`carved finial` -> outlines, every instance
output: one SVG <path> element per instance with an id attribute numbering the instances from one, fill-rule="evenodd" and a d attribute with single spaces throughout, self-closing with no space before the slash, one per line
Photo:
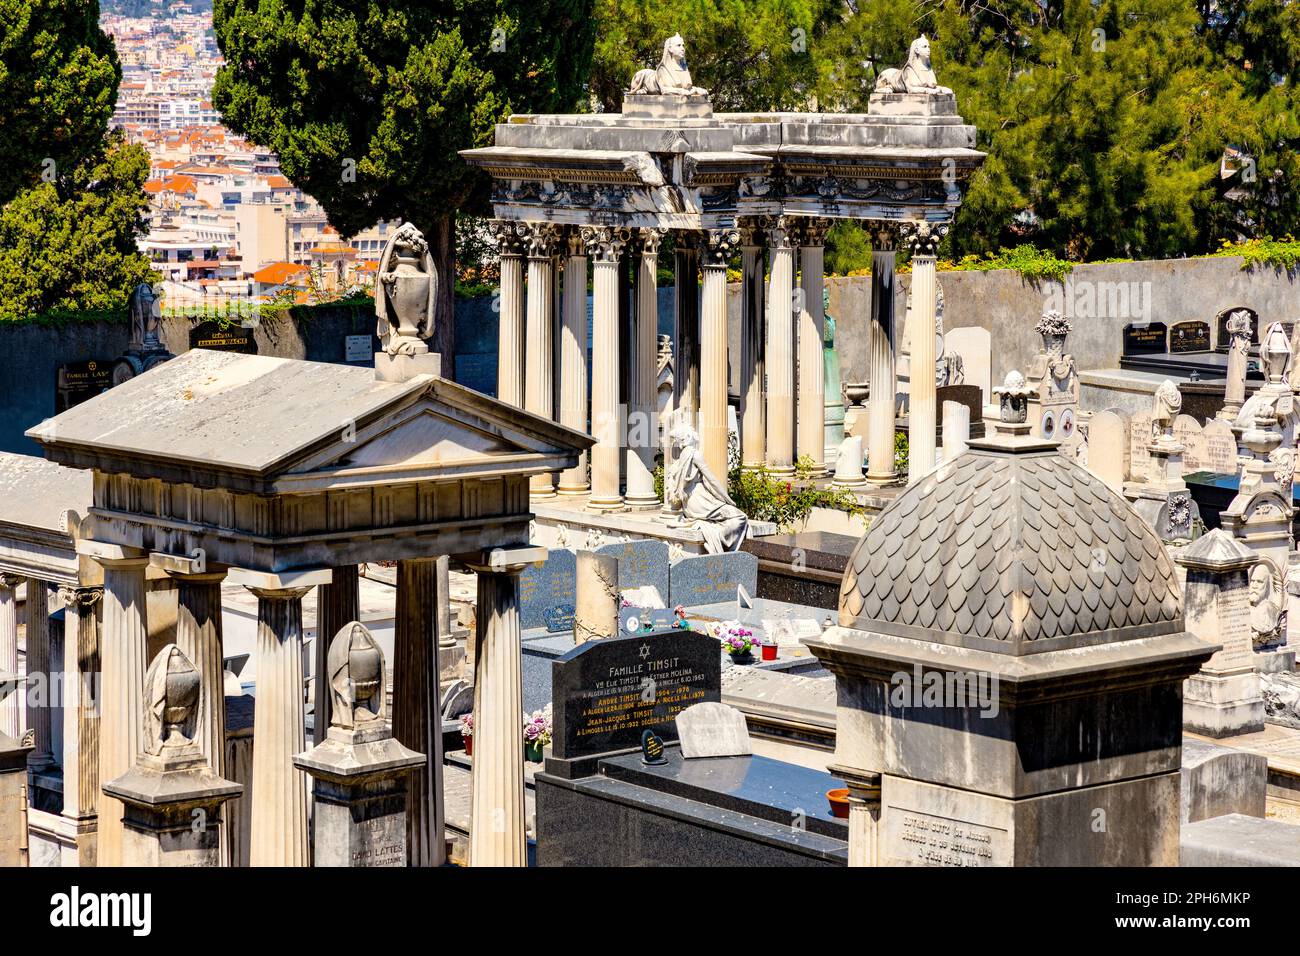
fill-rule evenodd
<path id="1" fill-rule="evenodd" d="M 1003 423 L 1012 424 L 1024 424 L 1027 419 L 1028 397 L 1032 392 L 1021 372 L 1013 369 L 1007 373 L 1003 385 L 992 389 L 1000 398 L 1000 418 Z"/>

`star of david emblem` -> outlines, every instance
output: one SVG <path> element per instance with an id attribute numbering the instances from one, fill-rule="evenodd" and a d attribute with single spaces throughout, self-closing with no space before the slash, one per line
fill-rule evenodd
<path id="1" fill-rule="evenodd" d="M 650 656 L 650 648 L 648 644 L 642 644 L 639 650 L 640 659 L 645 660 Z"/>

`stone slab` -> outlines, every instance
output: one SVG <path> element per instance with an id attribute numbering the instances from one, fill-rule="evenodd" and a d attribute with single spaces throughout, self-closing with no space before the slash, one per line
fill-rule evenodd
<path id="1" fill-rule="evenodd" d="M 1268 775 L 1268 760 L 1263 755 L 1193 739 L 1184 739 L 1182 753 L 1180 813 L 1180 822 L 1184 824 L 1233 813 L 1257 817 L 1264 817 Z"/>
<path id="2" fill-rule="evenodd" d="M 1183 825 L 1180 836 L 1180 865 L 1186 867 L 1300 867 L 1300 826 L 1279 821 L 1233 813 Z"/>
<path id="3" fill-rule="evenodd" d="M 542 566 L 529 566 L 520 574 L 520 625 L 522 629 L 546 627 L 554 633 L 571 631 L 576 595 L 576 550 L 565 548 L 551 548 Z"/>
<path id="4" fill-rule="evenodd" d="M 676 561 L 670 568 L 670 605 L 691 607 L 736 599 L 739 585 L 752 595 L 757 592 L 758 558 L 747 552 L 730 552 L 725 554 L 689 556 Z"/>
<path id="5" fill-rule="evenodd" d="M 735 708 L 719 702 L 704 702 L 690 706 L 677 715 L 675 722 L 680 742 L 682 756 L 686 759 L 727 757 L 749 755 L 753 753 L 744 715 Z"/>
<path id="6" fill-rule="evenodd" d="M 607 544 L 596 549 L 597 554 L 613 555 L 618 561 L 618 583 L 621 591 L 648 586 L 656 588 L 660 596 L 666 600 L 670 592 L 669 577 L 669 553 L 667 542 L 653 539 L 641 539 Z"/>

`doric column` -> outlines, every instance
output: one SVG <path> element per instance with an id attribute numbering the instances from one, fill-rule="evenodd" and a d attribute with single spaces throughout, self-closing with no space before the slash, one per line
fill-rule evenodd
<path id="1" fill-rule="evenodd" d="M 894 427 L 896 415 L 896 390 L 894 288 L 896 261 L 897 226 L 876 223 L 871 232 L 873 244 L 871 302 L 871 318 L 868 331 L 870 368 L 870 392 L 868 416 L 868 462 L 867 481 L 878 484 L 889 484 L 897 480 L 894 446 Z"/>
<path id="2" fill-rule="evenodd" d="M 116 553 L 94 555 L 104 569 L 103 616 L 101 662 L 103 669 L 100 732 L 100 787 L 128 772 L 142 746 L 143 680 L 146 663 L 147 622 L 145 570 L 149 562 L 147 555 L 131 556 L 123 549 L 106 546 L 102 550 Z M 101 792 L 99 804 L 97 861 L 99 866 L 122 866 L 123 810 L 121 802 Z"/>
<path id="3" fill-rule="evenodd" d="M 619 385 L 618 380 L 619 333 L 618 272 L 620 257 L 628 239 L 628 230 L 611 227 L 583 227 L 582 234 L 593 263 L 593 281 L 594 299 L 593 322 L 592 413 L 592 433 L 596 440 L 592 453 L 592 490 L 589 508 L 600 511 L 620 510 L 623 506 L 620 485 Z"/>
<path id="4" fill-rule="evenodd" d="M 549 419 L 554 417 L 553 396 L 554 345 L 553 338 L 554 274 L 553 266 L 559 232 L 556 227 L 548 223 L 521 224 L 521 230 L 526 229 L 528 268 L 527 323 L 528 358 L 525 364 L 525 385 L 524 406 L 527 411 Z M 533 476 L 530 483 L 530 495 L 535 498 L 551 497 L 555 494 L 552 474 L 548 472 Z"/>
<path id="5" fill-rule="evenodd" d="M 474 735 L 469 861 L 471 866 L 524 866 L 526 862 L 526 826 L 522 726 L 521 633 L 519 619 L 520 571 L 546 558 L 545 548 L 520 548 L 509 551 L 497 550 L 484 555 L 484 562 L 473 566 L 478 575 L 475 668 Z"/>
<path id="6" fill-rule="evenodd" d="M 740 229 L 742 272 L 741 362 L 740 377 L 741 412 L 741 465 L 747 469 L 756 469 L 764 463 L 766 443 L 765 427 L 764 338 L 765 331 L 763 250 L 760 230 L 746 225 Z"/>
<path id="7" fill-rule="evenodd" d="M 656 396 L 657 374 L 657 277 L 659 248 L 666 231 L 659 229 L 640 229 L 640 251 L 636 275 L 636 309 L 634 321 L 635 334 L 632 352 L 627 448 L 626 453 L 626 504 L 633 510 L 651 510 L 659 508 L 661 503 L 654 490 L 654 454 L 658 445 L 659 433 Z"/>
<path id="8" fill-rule="evenodd" d="M 18 624 L 16 590 L 23 579 L 17 574 L 0 573 L 0 675 L 16 678 L 18 674 Z M 16 740 L 21 739 L 21 715 L 23 694 L 20 686 L 0 702 L 0 733 Z"/>
<path id="9" fill-rule="evenodd" d="M 92 867 L 96 862 L 95 819 L 99 804 L 100 718 L 97 697 L 101 668 L 99 625 L 97 611 L 103 596 L 103 587 L 61 587 L 59 597 L 65 607 L 64 648 L 63 816 L 76 822 L 78 864 Z"/>
<path id="10" fill-rule="evenodd" d="M 398 560 L 393 687 L 393 736 L 403 745 L 428 757 L 422 766 L 415 768 L 407 777 L 407 859 L 409 866 L 424 867 L 442 866 L 445 861 L 444 809 L 442 793 L 442 742 L 436 622 L 438 602 L 436 560 Z"/>
<path id="11" fill-rule="evenodd" d="M 501 282 L 500 291 L 498 378 L 497 398 L 517 407 L 523 407 L 525 373 L 524 279 L 523 274 L 523 244 L 517 222 L 494 221 L 489 226 L 499 245 Z"/>
<path id="12" fill-rule="evenodd" d="M 791 221 L 786 217 L 773 217 L 768 220 L 768 244 L 770 260 L 770 282 L 767 300 L 767 340 L 765 352 L 765 367 L 767 382 L 767 439 L 766 456 L 769 469 L 777 475 L 789 476 L 794 474 L 794 344 L 793 299 L 794 252 L 791 235 Z"/>
<path id="13" fill-rule="evenodd" d="M 309 866 L 307 802 L 307 781 L 292 759 L 306 749 L 303 667 L 302 597 L 311 587 L 329 581 L 331 572 L 326 569 L 278 574 L 232 569 L 228 579 L 248 587 L 258 600 L 256 695 L 251 798 L 250 866 Z"/>
<path id="14" fill-rule="evenodd" d="M 728 363 L 726 269 L 740 239 L 739 232 L 735 230 L 707 230 L 700 246 L 703 286 L 700 329 L 700 436 L 704 461 L 714 475 L 725 487 L 727 480 L 728 427 L 727 423 Z"/>
<path id="15" fill-rule="evenodd" d="M 313 744 L 318 745 L 324 741 L 329 727 L 332 696 L 330 691 L 327 659 L 329 646 L 337 632 L 346 625 L 360 619 L 359 600 L 359 570 L 356 564 L 332 567 L 332 581 L 317 586 L 317 624 L 314 654 L 313 729 Z M 214 765 L 214 769 L 223 774 L 224 770 Z"/>
<path id="16" fill-rule="evenodd" d="M 909 376 L 909 452 L 908 481 L 913 482 L 935 467 L 937 419 L 935 366 L 936 312 L 935 258 L 938 246 L 948 227 L 921 221 L 916 224 L 910 240 L 912 246 L 911 323 L 915 326 L 907 331 L 910 343 Z"/>
<path id="17" fill-rule="evenodd" d="M 27 582 L 26 615 L 26 701 L 27 725 L 34 733 L 34 748 L 28 756 L 28 771 L 41 772 L 53 765 L 51 710 L 50 610 L 48 585 L 40 578 L 28 577 Z"/>
<path id="18" fill-rule="evenodd" d="M 587 359 L 588 330 L 587 317 L 587 258 L 581 234 L 575 230 L 568 235 L 564 275 L 564 301 L 562 313 L 560 395 L 560 423 L 585 433 L 588 427 L 588 392 Z M 558 493 L 563 496 L 585 496 L 591 491 L 587 475 L 587 456 L 585 451 L 579 455 L 577 465 L 560 473 Z"/>
<path id="19" fill-rule="evenodd" d="M 810 218 L 802 221 L 799 233 L 799 258 L 801 301 L 797 319 L 797 458 L 807 457 L 813 461 L 813 476 L 825 475 L 825 368 L 823 339 L 825 318 L 823 299 L 824 246 L 829 220 Z"/>

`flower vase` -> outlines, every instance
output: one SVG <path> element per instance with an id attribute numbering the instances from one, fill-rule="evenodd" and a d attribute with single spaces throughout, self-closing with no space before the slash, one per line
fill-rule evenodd
<path id="1" fill-rule="evenodd" d="M 761 659 L 764 661 L 775 661 L 777 658 L 777 645 L 774 643 L 761 644 Z"/>
<path id="2" fill-rule="evenodd" d="M 745 650 L 744 652 L 734 653 L 731 654 L 731 659 L 734 664 L 741 665 L 747 665 L 753 663 L 753 657 L 750 650 Z"/>
<path id="3" fill-rule="evenodd" d="M 543 760 L 543 754 L 544 748 L 540 743 L 525 741 L 525 758 L 527 762 L 536 763 L 541 763 Z"/>
<path id="4" fill-rule="evenodd" d="M 473 744 L 473 735 L 466 735 L 462 733 L 462 739 L 466 756 L 472 756 Z"/>

